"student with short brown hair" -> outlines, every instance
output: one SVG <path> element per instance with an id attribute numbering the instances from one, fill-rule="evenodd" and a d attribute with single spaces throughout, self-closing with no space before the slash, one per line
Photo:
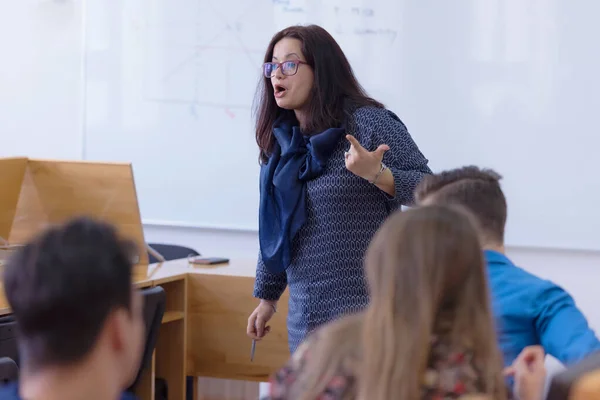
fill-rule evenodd
<path id="1" fill-rule="evenodd" d="M 10 259 L 3 273 L 5 293 L 17 323 L 17 336 L 21 366 L 19 383 L 0 388 L 0 399 L 5 400 L 134 400 L 135 396 L 124 391 L 131 383 L 138 372 L 144 343 L 143 300 L 139 291 L 133 285 L 132 276 L 134 245 L 120 238 L 113 226 L 88 218 L 77 218 L 61 225 L 51 227 L 32 240 Z"/>
<path id="2" fill-rule="evenodd" d="M 501 175 L 490 169 L 482 169 L 475 166 L 468 166 L 425 177 L 415 190 L 415 198 L 418 205 L 459 205 L 466 209 L 475 217 L 485 256 L 499 343 L 504 355 L 504 363 L 509 365 L 526 346 L 535 345 L 542 345 L 547 353 L 553 356 L 566 365 L 572 364 L 584 358 L 591 353 L 600 350 L 600 342 L 570 295 L 556 284 L 538 277 L 518 267 L 505 255 L 504 240 L 505 226 L 507 218 L 507 203 L 500 185 Z"/>

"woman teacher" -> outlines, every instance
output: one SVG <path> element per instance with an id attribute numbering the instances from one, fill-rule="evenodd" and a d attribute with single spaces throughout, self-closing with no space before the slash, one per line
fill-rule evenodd
<path id="1" fill-rule="evenodd" d="M 261 301 L 248 319 L 247 334 L 258 341 L 270 330 L 266 324 L 277 310 L 277 302 L 288 285 L 290 296 L 287 324 L 290 353 L 296 348 L 313 329 L 342 315 L 362 310 L 368 303 L 368 293 L 363 268 L 363 257 L 372 237 L 386 218 L 401 205 L 412 203 L 414 189 L 425 174 L 429 174 L 428 161 L 419 150 L 399 118 L 378 102 L 368 96 L 358 82 L 346 57 L 334 38 L 323 28 L 313 25 L 290 27 L 279 32 L 272 38 L 265 55 L 263 70 L 265 78 L 259 92 L 256 128 L 256 138 L 260 151 L 259 257 L 257 266 L 254 296 Z"/>

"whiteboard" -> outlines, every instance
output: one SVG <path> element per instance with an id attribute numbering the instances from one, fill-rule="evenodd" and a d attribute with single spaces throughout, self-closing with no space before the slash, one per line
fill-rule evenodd
<path id="1" fill-rule="evenodd" d="M 81 159 L 83 142 L 83 75 L 82 0 L 60 1 L 22 0 L 14 1 L 0 0 L 0 134 L 0 157 L 25 156 L 42 158 Z"/>
<path id="2" fill-rule="evenodd" d="M 509 201 L 507 245 L 600 250 L 600 207 L 600 184 L 594 174 L 600 170 L 599 144 L 595 116 L 600 107 L 600 55 L 593 51 L 600 29 L 594 18 L 600 11 L 600 4 L 593 0 L 566 2 L 546 0 L 476 0 L 453 2 L 426 0 L 231 0 L 126 0 L 120 1 L 88 0 L 86 10 L 86 104 L 85 158 L 133 162 L 143 221 L 158 224 L 257 230 L 258 167 L 251 108 L 265 48 L 274 32 L 292 24 L 318 23 L 331 32 L 347 54 L 360 81 L 372 96 L 383 102 L 403 119 L 435 171 L 470 164 L 492 167 L 504 175 L 503 185 Z"/>

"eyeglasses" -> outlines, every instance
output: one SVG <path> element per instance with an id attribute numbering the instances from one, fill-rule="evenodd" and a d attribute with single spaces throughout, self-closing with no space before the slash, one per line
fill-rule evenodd
<path id="1" fill-rule="evenodd" d="M 291 60 L 285 61 L 279 63 L 275 62 L 268 62 L 263 64 L 263 73 L 266 78 L 272 78 L 277 68 L 280 68 L 282 74 L 286 76 L 292 76 L 296 74 L 298 70 L 299 65 L 308 63 L 298 60 Z"/>

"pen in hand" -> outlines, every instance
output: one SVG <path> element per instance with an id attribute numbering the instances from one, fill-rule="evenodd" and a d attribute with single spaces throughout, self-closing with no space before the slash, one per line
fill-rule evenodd
<path id="1" fill-rule="evenodd" d="M 272 311 L 266 320 L 263 315 L 263 317 L 259 319 L 259 309 L 263 304 L 261 300 L 261 303 L 249 318 L 249 322 L 247 330 L 248 335 L 252 337 L 252 341 L 250 359 L 251 363 L 253 361 L 256 349 L 256 342 L 264 337 L 270 330 L 270 326 L 265 326 L 267 322 L 277 310 L 275 304 L 269 304 Z M 259 336 L 259 331 L 257 323 L 260 319 L 262 328 Z"/>
<path id="2" fill-rule="evenodd" d="M 256 349 L 256 339 L 252 339 L 250 361 L 253 362 L 254 357 Z M 257 334 L 258 332 L 256 325 L 256 321 L 254 324 L 255 333 Z"/>
<path id="3" fill-rule="evenodd" d="M 250 360 L 251 362 L 253 361 L 256 349 L 256 347 L 257 339 L 252 339 L 251 352 L 250 356 Z M 271 327 L 267 326 L 264 331 L 263 334 L 265 334 L 269 332 Z M 258 330 L 256 328 L 256 323 L 255 326 L 255 333 L 258 334 Z"/>

